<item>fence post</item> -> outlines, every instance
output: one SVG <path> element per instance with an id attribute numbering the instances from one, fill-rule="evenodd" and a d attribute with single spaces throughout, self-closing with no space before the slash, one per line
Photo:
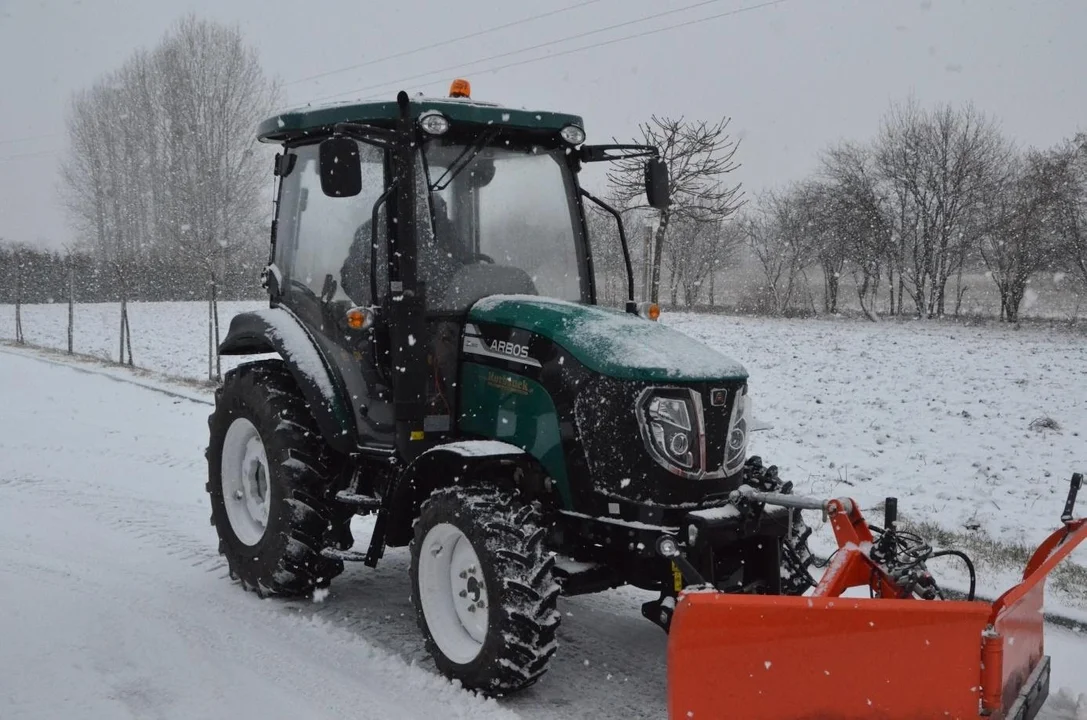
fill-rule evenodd
<path id="1" fill-rule="evenodd" d="M 15 261 L 16 283 L 16 329 L 16 343 L 22 345 L 25 341 L 23 335 L 21 319 L 22 289 L 22 268 L 21 259 L 19 253 L 15 251 L 14 255 Z"/>
<path id="2" fill-rule="evenodd" d="M 128 352 L 128 363 L 129 367 L 133 367 L 134 363 L 131 342 L 131 333 L 127 308 L 127 303 L 126 301 L 123 311 L 123 319 L 125 331 L 125 336 Z"/>
<path id="3" fill-rule="evenodd" d="M 214 380 L 213 373 L 213 349 L 212 345 L 213 333 L 213 323 L 212 319 L 213 313 L 212 288 L 212 284 L 209 282 L 208 291 L 209 289 L 208 300 L 208 322 L 207 326 L 208 330 L 208 343 L 207 347 L 208 355 L 208 378 L 209 382 Z"/>
<path id="4" fill-rule="evenodd" d="M 213 348 L 215 356 L 215 379 L 217 382 L 222 380 L 221 371 L 221 360 L 218 349 L 220 341 L 219 318 L 218 312 L 217 289 L 217 284 L 213 278 L 212 283 L 212 297 L 214 324 L 214 341 Z"/>
<path id="5" fill-rule="evenodd" d="M 125 321 L 125 296 L 122 291 L 121 302 L 119 344 L 119 355 L 118 364 L 124 364 L 125 330 L 126 326 Z"/>
<path id="6" fill-rule="evenodd" d="M 74 316 L 74 267 L 70 254 L 68 260 L 68 319 L 67 342 L 67 351 L 69 355 L 73 355 Z"/>

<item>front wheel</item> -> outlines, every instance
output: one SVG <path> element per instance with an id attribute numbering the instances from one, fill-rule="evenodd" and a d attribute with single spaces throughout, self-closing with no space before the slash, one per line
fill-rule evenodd
<path id="1" fill-rule="evenodd" d="M 560 619 L 556 607 L 559 588 L 552 578 L 553 557 L 541 547 L 544 531 L 532 506 L 520 503 L 515 495 L 495 488 L 453 488 L 437 489 L 422 506 L 411 548 L 412 599 L 427 648 L 440 671 L 468 688 L 499 696 L 529 686 L 545 673 L 556 649 L 555 634 Z"/>

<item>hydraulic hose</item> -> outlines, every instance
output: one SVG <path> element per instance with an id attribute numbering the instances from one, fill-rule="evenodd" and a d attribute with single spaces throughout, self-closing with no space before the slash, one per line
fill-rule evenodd
<path id="1" fill-rule="evenodd" d="M 972 601 L 975 599 L 976 579 L 975 567 L 972 561 L 964 552 L 957 550 L 943 550 L 932 553 L 931 558 L 947 556 L 956 556 L 963 560 L 968 570 L 970 580 L 967 600 Z"/>

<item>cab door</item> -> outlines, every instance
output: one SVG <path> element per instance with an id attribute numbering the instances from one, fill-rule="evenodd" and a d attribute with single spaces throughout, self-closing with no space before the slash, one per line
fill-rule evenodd
<path id="1" fill-rule="evenodd" d="M 286 151 L 295 156 L 289 174 L 282 178 L 278 202 L 275 262 L 282 274 L 279 303 L 298 316 L 341 378 L 359 430 L 359 445 L 366 448 L 390 449 L 393 445 L 394 430 L 390 391 L 384 382 L 375 347 L 374 329 L 352 329 L 347 322 L 347 309 L 371 306 L 375 295 L 371 279 L 376 279 L 379 290 L 385 285 L 387 237 L 386 214 L 382 208 L 378 220 L 376 273 L 371 274 L 372 210 L 387 186 L 387 159 L 384 149 L 358 142 L 363 184 L 361 193 L 353 197 L 332 197 L 321 191 L 318 143 L 291 146 Z"/>

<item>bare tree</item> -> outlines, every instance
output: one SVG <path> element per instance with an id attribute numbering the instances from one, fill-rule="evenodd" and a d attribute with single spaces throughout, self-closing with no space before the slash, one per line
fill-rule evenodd
<path id="1" fill-rule="evenodd" d="M 673 227 L 674 235 L 667 247 L 666 256 L 669 272 L 670 298 L 673 306 L 677 305 L 681 291 L 684 305 L 689 307 L 698 304 L 703 289 L 708 283 L 717 267 L 731 258 L 744 239 L 736 224 L 727 220 L 712 222 L 682 219 L 675 221 Z"/>
<path id="2" fill-rule="evenodd" d="M 121 307 L 121 359 L 127 346 L 131 355 L 126 302 L 135 296 L 208 297 L 210 335 L 217 324 L 217 290 L 228 265 L 256 250 L 254 231 L 261 217 L 260 188 L 263 181 L 253 130 L 260 118 L 270 113 L 277 96 L 276 85 L 265 78 L 254 50 L 245 46 L 239 31 L 189 16 L 177 23 L 151 52 L 137 51 L 124 65 L 89 89 L 74 94 L 68 118 L 69 150 L 62 164 L 61 191 L 74 231 L 93 248 L 100 267 L 109 268 Z"/>
<path id="3" fill-rule="evenodd" d="M 798 184 L 787 199 L 795 205 L 795 211 L 798 215 L 798 232 L 803 244 L 822 270 L 824 289 L 824 312 L 837 313 L 840 280 L 848 258 L 848 236 L 841 232 L 834 205 L 836 199 L 835 188 L 827 183 L 813 179 Z"/>
<path id="4" fill-rule="evenodd" d="M 959 109 L 946 105 L 930 111 L 922 110 L 913 101 L 893 107 L 884 120 L 876 151 L 877 164 L 884 178 L 892 187 L 900 205 L 899 238 L 903 245 L 905 279 L 919 315 L 931 317 L 945 314 L 946 285 L 965 260 L 971 236 L 965 231 L 970 215 L 986 197 L 994 183 L 994 172 L 1003 166 L 1011 150 L 992 121 L 969 106 Z"/>
<path id="5" fill-rule="evenodd" d="M 660 212 L 660 221 L 653 238 L 653 257 L 650 301 L 659 302 L 661 263 L 674 221 L 717 223 L 725 220 L 742 205 L 741 184 L 726 184 L 726 176 L 740 166 L 732 162 L 739 145 L 727 132 L 730 119 L 726 117 L 715 123 L 697 122 L 653 116 L 650 121 L 640 126 L 640 142 L 658 147 L 670 170 L 670 206 Z M 644 194 L 644 166 L 641 160 L 633 159 L 618 163 L 608 176 L 617 196 L 627 205 Z"/>
<path id="6" fill-rule="evenodd" d="M 206 284 L 209 307 L 209 380 L 220 377 L 218 354 L 218 291 L 228 259 L 255 240 L 249 230 L 257 224 L 261 215 L 260 192 L 264 178 L 252 133 L 259 120 L 270 112 L 277 98 L 277 87 L 266 80 L 255 51 L 245 46 L 239 32 L 190 16 L 181 21 L 154 54 L 153 64 L 160 76 L 172 78 L 161 97 L 163 116 L 171 121 L 167 136 L 170 149 L 168 171 L 171 197 L 161 216 L 161 233 L 188 264 L 200 269 Z"/>
<path id="7" fill-rule="evenodd" d="M 1080 134 L 1073 140 L 1062 144 L 1048 153 L 1049 163 L 1057 177 L 1056 184 L 1058 192 L 1052 210 L 1052 223 L 1058 238 L 1058 251 L 1063 268 L 1078 275 L 1083 283 L 1087 286 L 1087 135 Z"/>
<path id="8" fill-rule="evenodd" d="M 806 218 L 795 189 L 791 193 L 769 192 L 760 198 L 757 208 L 744 219 L 742 225 L 747 242 L 761 265 L 766 283 L 763 289 L 770 304 L 770 311 L 776 315 L 782 315 L 792 307 L 800 294 L 803 271 L 812 262 L 812 247 Z"/>
<path id="9" fill-rule="evenodd" d="M 879 180 L 873 166 L 874 160 L 870 151 L 862 146 L 845 143 L 829 149 L 822 157 L 823 195 L 823 222 L 829 225 L 834 235 L 835 245 L 844 255 L 857 289 L 858 300 L 862 310 L 870 320 L 879 320 L 876 305 L 881 278 L 885 267 L 892 278 L 890 312 L 894 312 L 893 274 L 898 256 L 893 241 L 893 217 L 879 185 Z"/>
<path id="10" fill-rule="evenodd" d="M 987 203 L 978 212 L 980 252 L 999 290 L 1001 299 L 1000 319 L 1017 323 L 1021 304 L 1030 278 L 1037 272 L 1052 265 L 1057 247 L 1056 234 L 1048 221 L 1056 209 L 1062 188 L 1064 165 L 1059 159 L 1033 152 L 1012 159 Z"/>

